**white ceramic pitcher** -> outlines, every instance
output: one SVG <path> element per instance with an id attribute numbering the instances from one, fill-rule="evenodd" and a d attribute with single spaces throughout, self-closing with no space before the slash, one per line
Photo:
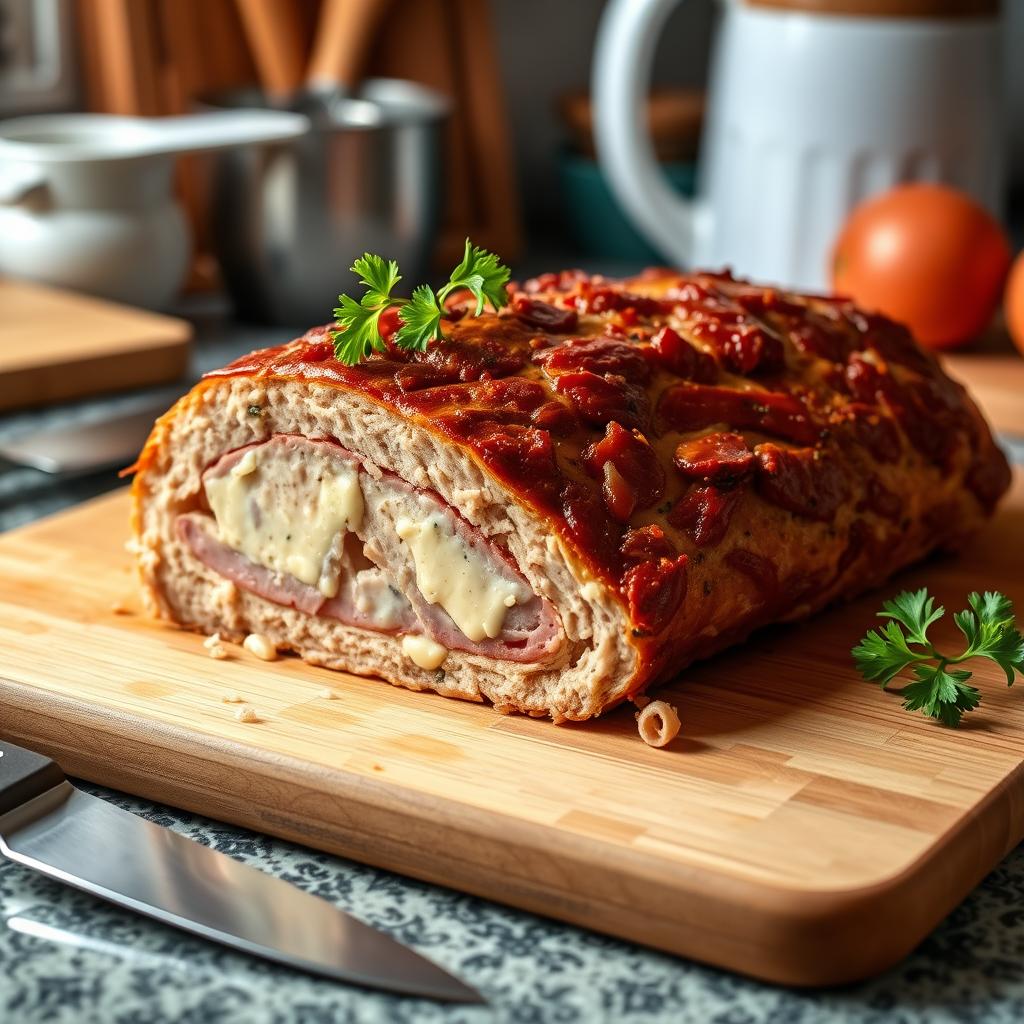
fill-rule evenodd
<path id="1" fill-rule="evenodd" d="M 596 143 L 600 161 L 618 199 L 636 225 L 667 258 L 683 266 L 732 267 L 739 275 L 814 291 L 828 286 L 828 256 L 846 215 L 860 200 L 897 182 L 918 179 L 942 181 L 964 189 L 999 214 L 1003 181 L 1003 130 L 1000 107 L 998 4 L 995 0 L 803 0 L 727 0 L 713 58 L 697 200 L 686 202 L 670 189 L 659 170 L 641 115 L 657 38 L 678 0 L 609 0 L 600 28 L 593 68 Z M 954 16 L 930 16 L 939 8 Z"/>
<path id="2" fill-rule="evenodd" d="M 186 219 L 171 190 L 175 157 L 183 153 L 290 139 L 309 131 L 308 118 L 282 111 L 241 110 L 162 118 L 137 118 L 98 114 L 39 115 L 0 122 L 0 273 L 65 287 L 148 308 L 165 308 L 178 292 L 187 270 L 191 245 Z"/>

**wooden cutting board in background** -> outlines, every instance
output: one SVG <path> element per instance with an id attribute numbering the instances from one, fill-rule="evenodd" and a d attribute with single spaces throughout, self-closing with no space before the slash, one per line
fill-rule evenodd
<path id="1" fill-rule="evenodd" d="M 972 589 L 1000 588 L 1024 608 L 1024 478 L 995 521 L 969 552 L 914 568 L 883 590 L 799 626 L 765 632 L 742 648 L 695 667 L 662 692 L 681 712 L 683 735 L 664 751 L 642 745 L 629 707 L 594 722 L 564 727 L 306 666 L 292 657 L 266 664 L 233 647 L 230 661 L 210 660 L 199 637 L 156 622 L 140 613 L 133 570 L 126 552 L 128 498 L 121 492 L 0 538 L 0 736 L 52 754 L 69 772 L 133 793 L 632 940 L 771 980 L 794 984 L 839 983 L 879 972 L 909 952 L 1024 835 L 1024 684 L 1008 690 L 999 668 L 986 661 L 975 666 L 984 704 L 956 731 L 901 710 L 899 699 L 858 678 L 848 655 L 887 593 L 925 583 L 952 612 Z M 253 706 L 261 721 L 243 724 L 223 697 L 234 690 Z M 935 640 L 956 636 L 948 614 Z"/>
<path id="2" fill-rule="evenodd" d="M 95 394 L 174 381 L 185 375 L 188 365 L 192 328 L 186 321 L 23 281 L 0 280 L 0 412 Z"/>

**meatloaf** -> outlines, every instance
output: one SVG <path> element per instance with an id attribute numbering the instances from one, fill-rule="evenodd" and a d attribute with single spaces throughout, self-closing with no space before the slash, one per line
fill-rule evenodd
<path id="1" fill-rule="evenodd" d="M 574 272 L 545 275 L 511 290 L 507 308 L 477 316 L 457 299 L 447 307 L 444 340 L 419 353 L 390 347 L 351 367 L 336 361 L 328 326 L 282 346 L 255 352 L 207 376 L 157 422 L 135 468 L 133 531 L 145 594 L 154 614 L 193 629 L 236 639 L 255 631 L 315 664 L 559 721 L 589 719 L 769 623 L 795 620 L 874 585 L 937 547 L 954 547 L 982 525 L 1009 484 L 1009 468 L 972 400 L 901 327 L 842 299 L 792 294 L 714 274 L 655 270 L 618 282 Z"/>

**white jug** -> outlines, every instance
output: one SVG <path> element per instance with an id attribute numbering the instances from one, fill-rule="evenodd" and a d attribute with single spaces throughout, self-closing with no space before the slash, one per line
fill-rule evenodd
<path id="1" fill-rule="evenodd" d="M 998 215 L 1002 198 L 1004 151 L 1001 115 L 998 0 L 755 0 L 727 0 L 712 65 L 696 201 L 685 201 L 670 189 L 659 169 L 641 116 L 657 38 L 678 0 L 610 0 L 600 26 L 593 68 L 596 144 L 601 164 L 621 205 L 654 246 L 679 266 L 730 267 L 740 276 L 808 290 L 828 287 L 830 250 L 848 213 L 863 198 L 903 180 L 943 181 L 965 190 Z"/>

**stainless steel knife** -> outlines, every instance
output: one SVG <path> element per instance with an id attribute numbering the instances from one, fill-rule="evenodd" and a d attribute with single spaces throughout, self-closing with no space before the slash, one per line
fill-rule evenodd
<path id="1" fill-rule="evenodd" d="M 174 397 L 163 396 L 140 407 L 93 422 L 71 424 L 31 431 L 18 437 L 0 440 L 0 457 L 16 465 L 30 467 L 52 475 L 72 476 L 86 474 L 111 467 L 122 468 L 133 461 L 149 434 L 155 420 L 173 403 Z"/>
<path id="2" fill-rule="evenodd" d="M 466 1003 L 484 1003 L 480 994 L 418 954 L 316 896 L 73 787 L 54 760 L 0 740 L 0 854 L 55 879 L 152 918 L 253 955 L 333 979 L 409 995 Z"/>

